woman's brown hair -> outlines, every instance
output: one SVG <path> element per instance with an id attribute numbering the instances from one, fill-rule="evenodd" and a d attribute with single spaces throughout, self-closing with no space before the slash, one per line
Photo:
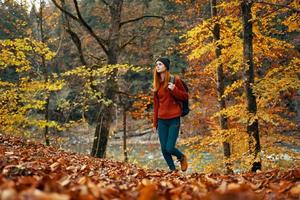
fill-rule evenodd
<path id="1" fill-rule="evenodd" d="M 157 74 L 157 71 L 155 67 L 154 66 L 153 73 L 153 91 L 156 92 L 157 92 L 161 84 L 162 84 L 165 89 L 168 85 L 168 83 L 170 79 L 170 73 L 167 69 L 165 72 L 162 73 L 165 73 L 165 77 L 163 82 L 161 83 L 159 79 L 160 79 L 159 74 L 158 72 Z"/>

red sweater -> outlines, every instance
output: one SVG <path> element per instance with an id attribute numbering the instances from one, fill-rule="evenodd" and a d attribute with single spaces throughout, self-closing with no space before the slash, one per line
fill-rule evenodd
<path id="1" fill-rule="evenodd" d="M 171 90 L 167 88 L 163 88 L 162 86 L 159 87 L 158 92 L 154 92 L 154 111 L 153 122 L 153 126 L 157 128 L 157 122 L 158 118 L 163 119 L 170 119 L 175 118 L 181 116 L 181 105 L 175 100 L 187 100 L 188 98 L 188 93 L 186 92 L 184 87 L 179 77 L 175 76 L 175 87 L 172 92 Z"/>

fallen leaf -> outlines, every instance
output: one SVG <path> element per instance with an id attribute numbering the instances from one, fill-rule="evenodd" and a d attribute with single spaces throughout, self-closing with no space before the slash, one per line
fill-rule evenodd
<path id="1" fill-rule="evenodd" d="M 179 186 L 181 187 L 178 187 L 171 189 L 169 193 L 173 195 L 178 195 L 182 192 L 183 188 L 183 186 Z"/>
<path id="2" fill-rule="evenodd" d="M 6 189 L 2 191 L 0 189 L 0 199 L 3 200 L 12 200 L 17 199 L 17 192 L 12 188 L 8 188 L 10 189 Z"/>
<path id="3" fill-rule="evenodd" d="M 71 176 L 65 176 L 59 180 L 58 182 L 62 187 L 63 185 L 63 187 L 67 185 L 71 182 L 70 177 Z"/>
<path id="4" fill-rule="evenodd" d="M 138 198 L 138 200 L 153 200 L 157 198 L 157 194 L 155 193 L 156 187 L 156 185 L 152 184 L 150 184 L 141 189 L 140 194 Z"/>
<path id="5" fill-rule="evenodd" d="M 13 155 L 15 153 L 13 152 L 5 152 L 5 155 Z"/>
<path id="6" fill-rule="evenodd" d="M 92 171 L 90 171 L 88 175 L 89 177 L 94 176 L 94 172 Z"/>
<path id="7" fill-rule="evenodd" d="M 160 182 L 161 186 L 166 187 L 170 189 L 174 188 L 174 185 L 169 181 L 162 181 Z"/>
<path id="8" fill-rule="evenodd" d="M 88 178 L 84 176 L 85 177 L 78 178 L 80 179 L 76 182 L 81 185 L 82 185 L 87 183 L 88 179 Z"/>
<path id="9" fill-rule="evenodd" d="M 30 189 L 26 191 L 23 191 L 21 195 L 23 198 L 21 199 L 30 199 L 47 200 L 69 200 L 70 198 L 70 196 L 65 194 L 53 193 L 49 193 L 41 191 L 37 189 L 31 190 L 33 189 Z"/>
<path id="10" fill-rule="evenodd" d="M 289 192 L 290 192 L 291 195 L 297 197 L 297 195 L 299 199 L 300 197 L 300 185 L 298 182 L 298 184 L 291 188 Z"/>
<path id="11" fill-rule="evenodd" d="M 142 179 L 141 183 L 145 186 L 152 184 L 152 182 L 148 179 L 144 179 L 146 178 Z"/>
<path id="12" fill-rule="evenodd" d="M 226 181 L 222 181 L 221 185 L 215 190 L 219 192 L 221 193 L 224 193 L 226 191 L 227 187 L 227 182 Z"/>
<path id="13" fill-rule="evenodd" d="M 211 179 L 207 173 L 204 177 L 205 177 L 206 181 L 214 185 L 218 184 L 220 182 L 216 180 L 212 178 Z"/>
<path id="14" fill-rule="evenodd" d="M 87 166 L 88 165 L 83 165 L 80 169 L 80 171 L 83 171 Z"/>
<path id="15" fill-rule="evenodd" d="M 60 164 L 59 162 L 56 162 L 52 164 L 51 163 L 50 168 L 52 172 L 56 170 L 56 168 L 57 170 Z"/>
<path id="16" fill-rule="evenodd" d="M 229 183 L 227 187 L 228 190 L 235 190 L 240 188 L 241 186 L 239 184 L 233 183 Z"/>

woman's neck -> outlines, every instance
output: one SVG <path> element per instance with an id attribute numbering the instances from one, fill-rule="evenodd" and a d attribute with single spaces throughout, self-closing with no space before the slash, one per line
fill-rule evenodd
<path id="1" fill-rule="evenodd" d="M 165 78 L 165 73 L 160 73 L 160 81 L 163 82 Z"/>

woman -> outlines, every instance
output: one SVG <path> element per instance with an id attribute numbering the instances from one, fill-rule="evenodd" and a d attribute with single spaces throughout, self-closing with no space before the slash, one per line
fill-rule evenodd
<path id="1" fill-rule="evenodd" d="M 169 169 L 172 171 L 176 170 L 173 159 L 172 160 L 172 155 L 176 156 L 180 162 L 182 171 L 186 171 L 188 166 L 187 161 L 187 157 L 179 150 L 175 147 L 179 132 L 180 126 L 181 106 L 177 100 L 188 100 L 188 94 L 185 90 L 183 85 L 179 77 L 175 77 L 175 81 L 171 81 L 171 75 L 169 71 L 170 64 L 170 60 L 164 57 L 160 57 L 155 61 L 156 65 L 153 72 L 154 103 L 153 131 L 156 132 L 158 129 L 158 133 L 161 146 L 161 150 L 165 160 L 168 165 Z"/>

